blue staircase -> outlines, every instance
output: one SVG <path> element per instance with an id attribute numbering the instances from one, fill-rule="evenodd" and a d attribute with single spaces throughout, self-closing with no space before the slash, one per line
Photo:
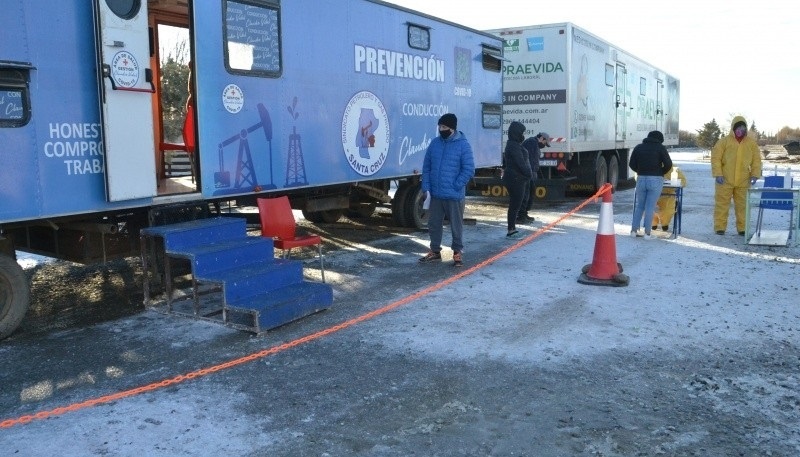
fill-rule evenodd
<path id="1" fill-rule="evenodd" d="M 168 310 L 172 311 L 171 284 L 171 259 L 186 259 L 189 263 L 192 277 L 195 314 L 199 316 L 200 302 L 197 284 L 209 284 L 217 286 L 222 298 L 222 322 L 227 325 L 256 333 L 272 329 L 303 317 L 329 308 L 333 301 L 332 288 L 328 284 L 305 281 L 303 277 L 302 262 L 298 260 L 275 258 L 272 239 L 246 235 L 246 219 L 234 217 L 217 217 L 212 218 L 146 228 L 141 231 L 142 243 L 142 254 L 145 266 L 145 301 L 149 293 L 146 246 L 157 238 L 163 240 L 164 263 Z"/>

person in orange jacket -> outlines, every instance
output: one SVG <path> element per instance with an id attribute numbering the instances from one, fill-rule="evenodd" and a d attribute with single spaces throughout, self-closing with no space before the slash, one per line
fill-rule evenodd
<path id="1" fill-rule="evenodd" d="M 719 235 L 724 235 L 727 227 L 731 199 L 733 199 L 737 233 L 744 236 L 746 227 L 745 212 L 747 189 L 761 177 L 762 167 L 760 151 L 755 139 L 747 136 L 748 128 L 745 118 L 741 116 L 737 116 L 732 119 L 730 133 L 717 141 L 711 152 L 711 162 L 712 174 L 715 179 L 715 203 L 713 219 L 714 232 Z"/>
<path id="2" fill-rule="evenodd" d="M 668 231 L 670 222 L 673 218 L 676 211 L 676 202 L 675 189 L 670 188 L 668 189 L 663 189 L 661 197 L 657 200 L 655 212 L 652 223 L 652 229 L 655 230 L 660 226 L 663 231 Z M 686 188 L 687 182 L 686 177 L 682 170 L 678 167 L 673 166 L 664 176 L 664 180 L 670 180 L 673 169 L 676 171 L 682 188 Z"/>

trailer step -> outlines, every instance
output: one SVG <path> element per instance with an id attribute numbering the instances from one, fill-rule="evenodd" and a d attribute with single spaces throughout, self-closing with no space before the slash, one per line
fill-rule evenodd
<path id="1" fill-rule="evenodd" d="M 268 238 L 244 235 L 239 238 L 228 240 L 210 241 L 206 244 L 195 246 L 177 251 L 169 250 L 165 252 L 170 256 L 189 259 L 195 277 L 206 277 L 213 272 L 227 270 L 234 267 L 255 264 L 271 263 L 274 258 L 274 248 L 272 240 Z"/>
<path id="2" fill-rule="evenodd" d="M 178 223 L 145 228 L 140 231 L 141 236 L 163 238 L 165 250 L 175 252 L 188 248 L 205 244 L 211 241 L 237 238 L 246 233 L 246 220 L 238 217 L 214 217 L 216 218 L 201 219 Z"/>
<path id="3" fill-rule="evenodd" d="M 171 261 L 179 259 L 189 263 L 192 287 L 193 312 L 174 312 L 180 315 L 189 315 L 199 319 L 208 319 L 219 316 L 223 324 L 256 333 L 271 329 L 330 307 L 333 301 L 332 288 L 328 284 L 304 281 L 303 263 L 298 260 L 275 258 L 274 242 L 268 238 L 247 235 L 245 218 L 218 217 L 147 228 L 141 231 L 145 297 L 145 305 L 149 304 L 149 282 L 148 259 L 157 257 L 153 251 L 160 248 L 165 259 L 164 268 L 167 313 L 173 313 Z M 199 291 L 201 285 L 211 285 L 210 291 L 203 294 L 204 302 L 217 300 L 209 313 L 207 303 L 201 303 Z M 155 239 L 162 239 L 162 244 L 156 243 Z M 210 299 L 206 298 L 212 293 L 216 296 Z"/>
<path id="4" fill-rule="evenodd" d="M 313 282 L 304 282 L 302 283 L 285 287 L 269 292 L 249 297 L 246 299 L 230 303 L 226 307 L 225 311 L 232 315 L 225 317 L 230 325 L 239 328 L 250 331 L 256 334 L 276 328 L 309 315 L 328 309 L 333 302 L 332 288 L 326 284 Z"/>
<path id="5" fill-rule="evenodd" d="M 227 270 L 216 271 L 206 276 L 198 277 L 199 281 L 219 283 L 222 287 L 224 302 L 229 303 L 244 300 L 249 297 L 288 287 L 299 285 L 304 282 L 302 268 L 302 262 L 298 260 L 274 259 L 274 262 L 267 262 L 260 264 L 253 264 L 233 267 Z"/>

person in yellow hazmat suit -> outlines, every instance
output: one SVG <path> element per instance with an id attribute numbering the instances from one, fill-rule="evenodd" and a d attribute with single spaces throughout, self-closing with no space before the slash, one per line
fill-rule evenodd
<path id="1" fill-rule="evenodd" d="M 656 204 L 656 208 L 652 223 L 652 229 L 657 230 L 660 226 L 663 231 L 668 231 L 670 222 L 673 218 L 676 211 L 676 199 L 675 194 L 676 190 L 673 188 L 664 188 Z M 672 167 L 664 176 L 665 181 L 670 179 L 674 169 L 677 173 L 682 188 L 685 188 L 687 184 L 686 176 L 679 167 Z"/>
<path id="2" fill-rule="evenodd" d="M 739 235 L 744 235 L 746 226 L 745 213 L 747 189 L 761 177 L 762 167 L 760 151 L 755 139 L 747 136 L 748 128 L 745 118 L 741 116 L 737 116 L 732 119 L 730 133 L 717 141 L 711 152 L 711 162 L 712 174 L 715 179 L 715 204 L 713 220 L 714 232 L 719 235 L 724 235 L 727 226 L 730 204 L 733 198 L 736 227 Z"/>

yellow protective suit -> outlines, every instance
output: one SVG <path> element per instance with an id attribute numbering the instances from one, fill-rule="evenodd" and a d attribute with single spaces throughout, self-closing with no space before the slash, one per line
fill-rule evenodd
<path id="1" fill-rule="evenodd" d="M 715 184 L 715 204 L 713 220 L 714 231 L 726 231 L 731 199 L 733 200 L 737 232 L 744 233 L 746 225 L 745 214 L 747 191 L 751 184 L 751 178 L 760 178 L 762 170 L 761 155 L 756 141 L 747 135 L 738 141 L 734 135 L 733 126 L 739 122 L 746 122 L 743 116 L 737 116 L 732 120 L 730 133 L 717 141 L 711 152 L 711 165 L 713 177 L 723 176 L 724 184 Z"/>
<path id="2" fill-rule="evenodd" d="M 669 225 L 672 223 L 673 217 L 676 211 L 676 204 L 675 189 L 663 189 L 662 196 L 658 199 L 652 223 L 652 229 L 657 229 L 660 225 L 664 230 L 668 230 Z M 678 166 L 677 171 L 678 177 L 681 183 L 681 187 L 685 188 L 687 184 L 686 176 Z M 664 176 L 664 180 L 670 180 L 672 171 L 677 167 L 672 167 Z"/>

